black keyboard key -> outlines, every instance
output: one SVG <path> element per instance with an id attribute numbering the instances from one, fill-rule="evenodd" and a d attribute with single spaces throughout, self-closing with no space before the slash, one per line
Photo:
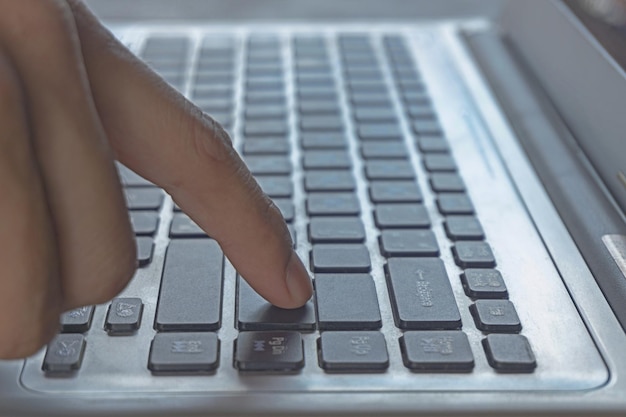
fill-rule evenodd
<path id="1" fill-rule="evenodd" d="M 401 94 L 403 100 L 407 106 L 422 105 L 430 104 L 431 100 L 427 92 L 421 89 L 419 90 L 412 90 L 402 91 Z"/>
<path id="2" fill-rule="evenodd" d="M 490 268 L 495 267 L 496 263 L 492 250 L 488 243 L 484 242 L 462 241 L 458 241 L 452 248 L 452 252 L 457 265 L 463 268 Z"/>
<path id="3" fill-rule="evenodd" d="M 245 161 L 248 168 L 253 175 L 288 175 L 291 173 L 292 167 L 290 160 L 287 156 L 281 156 L 265 155 L 261 156 L 255 155 L 246 156 Z"/>
<path id="4" fill-rule="evenodd" d="M 471 268 L 465 270 L 461 276 L 461 279 L 465 292 L 469 297 L 477 299 L 503 299 L 508 298 L 508 292 L 502 276 L 500 272 L 494 269 L 485 269 Z"/>
<path id="5" fill-rule="evenodd" d="M 346 150 L 309 150 L 304 152 L 303 161 L 303 168 L 308 170 L 311 169 L 347 169 L 351 168 L 351 160 Z"/>
<path id="6" fill-rule="evenodd" d="M 305 172 L 304 177 L 304 187 L 307 192 L 316 191 L 354 191 L 356 188 L 356 182 L 351 171 L 345 170 L 326 170 L 322 171 L 313 171 Z"/>
<path id="7" fill-rule="evenodd" d="M 161 207 L 164 197 L 164 192 L 157 188 L 126 188 L 124 191 L 128 209 L 131 210 L 157 210 Z"/>
<path id="8" fill-rule="evenodd" d="M 437 258 L 410 259 L 406 258 L 393 258 L 388 260 L 385 270 L 396 325 L 402 329 L 425 330 L 452 330 L 461 328 L 461 317 L 443 262 Z"/>
<path id="9" fill-rule="evenodd" d="M 105 324 L 105 329 L 109 335 L 127 335 L 136 332 L 140 327 L 143 311 L 143 304 L 141 298 L 116 298 L 112 300 L 107 313 Z"/>
<path id="10" fill-rule="evenodd" d="M 417 104 L 408 106 L 407 112 L 410 118 L 415 119 L 427 119 L 432 120 L 436 119 L 436 115 L 431 105 L 428 103 L 426 104 Z"/>
<path id="11" fill-rule="evenodd" d="M 94 312 L 94 306 L 84 306 L 66 312 L 62 314 L 60 319 L 61 333 L 84 333 L 90 329 Z"/>
<path id="12" fill-rule="evenodd" d="M 315 244 L 312 248 L 310 258 L 311 271 L 318 273 L 350 273 L 369 272 L 371 268 L 371 260 L 366 246 L 362 244 Z"/>
<path id="13" fill-rule="evenodd" d="M 369 160 L 365 162 L 365 175 L 370 180 L 401 180 L 414 179 L 415 175 L 413 167 L 409 161 L 401 160 Z"/>
<path id="14" fill-rule="evenodd" d="M 517 333 L 521 330 L 522 326 L 514 306 L 512 302 L 508 300 L 501 300 L 487 299 L 485 300 L 476 300 L 474 304 L 470 306 L 470 310 L 474 319 L 475 324 L 478 329 L 485 332 L 494 333 Z"/>
<path id="15" fill-rule="evenodd" d="M 138 266 L 142 267 L 146 266 L 151 263 L 153 255 L 154 247 L 154 242 L 152 237 L 137 237 L 136 240 L 137 252 Z"/>
<path id="16" fill-rule="evenodd" d="M 325 370 L 329 372 L 348 372 L 352 371 L 365 372 L 381 372 L 388 368 L 389 364 L 389 358 L 385 340 L 382 333 L 375 331 L 333 331 L 331 332 L 323 332 L 318 340 L 318 345 L 320 366 Z"/>
<path id="17" fill-rule="evenodd" d="M 184 332 L 186 333 L 160 333 L 156 334 L 151 344 L 148 362 L 148 367 L 154 374 L 181 373 L 198 373 L 214 371 L 218 367 L 219 361 L 219 339 L 215 333 Z"/>
<path id="18" fill-rule="evenodd" d="M 404 230 L 388 229 L 382 231 L 379 240 L 381 253 L 386 257 L 401 256 L 418 256 L 422 257 L 439 256 L 439 248 L 434 233 L 429 230 Z"/>
<path id="19" fill-rule="evenodd" d="M 421 192 L 417 184 L 413 181 L 371 181 L 369 190 L 370 198 L 373 203 L 385 203 L 408 202 L 421 202 L 423 199 Z"/>
<path id="20" fill-rule="evenodd" d="M 262 138 L 264 139 L 248 140 L 243 143 L 243 155 L 288 155 L 290 150 L 289 143 L 283 138 Z"/>
<path id="21" fill-rule="evenodd" d="M 536 360 L 529 342 L 527 338 L 521 335 L 509 334 L 489 334 L 482 342 L 489 364 L 495 369 L 500 372 L 507 373 L 528 373 L 533 372 L 537 365 Z"/>
<path id="22" fill-rule="evenodd" d="M 151 211 L 131 211 L 129 213 L 131 225 L 133 229 L 136 236 L 151 236 L 155 234 L 157 230 L 159 221 L 159 216 L 157 212 Z"/>
<path id="23" fill-rule="evenodd" d="M 393 123 L 397 122 L 397 117 L 395 112 L 393 108 L 377 107 L 356 107 L 354 110 L 354 118 L 357 122 L 362 123 Z"/>
<path id="24" fill-rule="evenodd" d="M 248 105 L 245 110 L 244 114 L 246 121 L 258 120 L 262 121 L 263 120 L 271 119 L 286 120 L 287 118 L 287 110 L 285 106 L 279 105 L 267 105 L 265 102 L 264 104 L 254 105 Z"/>
<path id="25" fill-rule="evenodd" d="M 446 217 L 444 224 L 446 234 L 450 240 L 480 240 L 484 239 L 484 231 L 478 219 L 473 216 L 467 216 L 455 215 Z"/>
<path id="26" fill-rule="evenodd" d="M 386 124 L 380 123 L 374 124 L 360 124 L 357 128 L 357 136 L 363 141 L 377 140 L 394 141 L 401 141 L 403 137 L 400 127 L 395 123 L 388 123 Z"/>
<path id="27" fill-rule="evenodd" d="M 306 150 L 311 149 L 346 149 L 348 145 L 347 139 L 344 134 L 330 133 L 305 133 L 301 134 L 301 147 Z"/>
<path id="28" fill-rule="evenodd" d="M 387 92 L 387 87 L 383 81 L 360 80 L 346 79 L 347 88 L 353 93 L 377 93 L 381 94 Z"/>
<path id="29" fill-rule="evenodd" d="M 430 181 L 431 187 L 436 193 L 443 192 L 465 192 L 465 186 L 463 181 L 459 175 L 455 173 L 443 173 L 438 172 L 430 174 Z"/>
<path id="30" fill-rule="evenodd" d="M 77 371 L 81 366 L 84 354 L 86 343 L 84 336 L 81 334 L 58 334 L 48 345 L 44 359 L 42 369 L 48 374 L 68 374 Z"/>
<path id="31" fill-rule="evenodd" d="M 302 116 L 300 119 L 300 130 L 303 132 L 341 132 L 344 130 L 344 126 L 342 118 L 338 116 Z"/>
<path id="32" fill-rule="evenodd" d="M 319 330 L 372 330 L 380 328 L 382 324 L 375 284 L 370 274 L 315 274 L 315 293 Z"/>
<path id="33" fill-rule="evenodd" d="M 207 237 L 206 233 L 190 218 L 186 214 L 182 213 L 175 213 L 170 227 L 169 237 L 174 238 L 186 238 L 203 237 Z"/>
<path id="34" fill-rule="evenodd" d="M 311 243 L 363 243 L 366 237 L 364 225 L 359 217 L 315 217 L 311 219 L 309 226 L 309 239 Z"/>
<path id="35" fill-rule="evenodd" d="M 155 322 L 155 328 L 160 331 L 204 331 L 215 330 L 219 328 L 220 322 L 223 264 L 223 255 L 218 243 L 210 239 L 172 240 L 167 249 L 161 283 Z"/>
<path id="36" fill-rule="evenodd" d="M 308 195 L 307 202 L 307 212 L 309 216 L 359 215 L 360 213 L 360 205 L 356 196 L 352 193 L 312 193 Z"/>
<path id="37" fill-rule="evenodd" d="M 341 109 L 336 101 L 321 100 L 319 101 L 303 101 L 298 104 L 298 109 L 301 115 L 341 115 Z"/>
<path id="38" fill-rule="evenodd" d="M 426 154 L 433 153 L 448 153 L 450 150 L 447 141 L 440 137 L 435 137 L 426 136 L 422 137 L 419 137 L 417 141 L 418 148 L 421 152 Z"/>
<path id="39" fill-rule="evenodd" d="M 404 143 L 400 142 L 372 141 L 363 143 L 361 150 L 362 157 L 366 159 L 408 159 L 408 152 Z"/>
<path id="40" fill-rule="evenodd" d="M 467 335 L 463 331 L 406 331 L 400 340 L 400 344 L 404 363 L 406 367 L 414 371 L 431 372 L 470 372 L 474 367 L 474 359 Z"/>
<path id="41" fill-rule="evenodd" d="M 400 204 L 379 204 L 375 206 L 374 213 L 374 218 L 376 226 L 381 229 L 388 228 L 429 228 L 431 223 L 428 213 L 424 205 L 418 204 L 409 204 L 404 203 Z"/>
<path id="42" fill-rule="evenodd" d="M 286 137 L 289 131 L 288 127 L 285 122 L 279 121 L 249 121 L 245 123 L 243 130 L 244 136 L 249 137 Z"/>
<path id="43" fill-rule="evenodd" d="M 423 159 L 424 165 L 426 170 L 430 172 L 453 172 L 457 170 L 456 164 L 454 160 L 451 155 L 445 154 L 425 154 Z"/>
<path id="44" fill-rule="evenodd" d="M 252 332 L 240 332 L 236 341 L 234 362 L 235 367 L 241 371 L 291 372 L 301 369 L 304 365 L 304 355 L 301 335 L 297 332 L 291 331 L 254 331 Z"/>
<path id="45" fill-rule="evenodd" d="M 275 198 L 291 198 L 293 194 L 293 183 L 290 177 L 286 176 L 258 176 L 255 178 L 259 184 L 264 192 L 270 197 Z"/>
<path id="46" fill-rule="evenodd" d="M 295 217 L 295 208 L 292 200 L 288 199 L 276 198 L 272 200 L 281 213 L 285 221 L 289 223 L 293 221 Z"/>
<path id="47" fill-rule="evenodd" d="M 309 88 L 299 88 L 297 91 L 298 101 L 338 101 L 338 96 L 335 88 L 321 88 L 311 87 Z"/>
<path id="48" fill-rule="evenodd" d="M 444 215 L 470 215 L 474 213 L 474 208 L 472 202 L 466 194 L 462 193 L 451 193 L 447 194 L 442 194 L 437 197 L 437 205 L 440 213 Z"/>
<path id="49" fill-rule="evenodd" d="M 315 313 L 312 301 L 308 301 L 304 306 L 296 309 L 283 309 L 272 305 L 255 292 L 245 280 L 238 276 L 237 320 L 238 330 L 296 330 L 311 331 L 315 329 L 316 323 Z"/>

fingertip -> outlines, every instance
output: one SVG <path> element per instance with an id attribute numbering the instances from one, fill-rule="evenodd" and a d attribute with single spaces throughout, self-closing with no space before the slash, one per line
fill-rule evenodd
<path id="1" fill-rule="evenodd" d="M 304 265 L 296 253 L 292 251 L 285 273 L 286 285 L 291 298 L 284 308 L 298 308 L 304 305 L 311 297 L 313 293 L 312 283 L 308 273 Z"/>

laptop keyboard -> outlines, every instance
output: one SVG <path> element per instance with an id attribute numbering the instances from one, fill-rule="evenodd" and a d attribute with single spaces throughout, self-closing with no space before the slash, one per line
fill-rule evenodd
<path id="1" fill-rule="evenodd" d="M 255 177 L 283 214 L 296 247 L 314 278 L 315 296 L 301 308 L 289 311 L 270 306 L 236 273 L 215 243 L 160 189 L 120 164 L 119 169 L 137 242 L 140 269 L 127 291 L 106 305 L 85 307 L 63 314 L 60 333 L 37 359 L 29 360 L 46 381 L 98 381 L 95 363 L 114 352 L 137 359 L 128 374 L 164 380 L 169 374 L 189 378 L 187 390 L 197 381 L 229 375 L 295 378 L 314 374 L 320 383 L 333 376 L 369 373 L 390 379 L 401 373 L 405 382 L 421 374 L 509 377 L 513 374 L 533 375 L 542 363 L 532 347 L 542 341 L 528 337 L 515 307 L 524 300 L 509 295 L 508 277 L 498 269 L 500 260 L 491 246 L 457 163 L 407 38 L 401 34 L 327 33 L 221 33 L 199 37 L 167 34 L 148 35 L 137 53 L 162 77 L 225 127 Z M 476 363 L 489 365 L 477 373 Z M 286 388 L 282 381 L 268 387 Z"/>

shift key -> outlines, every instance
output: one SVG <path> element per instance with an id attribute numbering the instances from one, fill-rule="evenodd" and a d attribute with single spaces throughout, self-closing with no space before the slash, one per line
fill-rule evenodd
<path id="1" fill-rule="evenodd" d="M 216 241 L 209 239 L 172 240 L 167 250 L 156 313 L 155 328 L 160 331 L 209 331 L 218 329 L 220 325 L 221 298 L 223 277 L 223 254 Z"/>
<path id="2" fill-rule="evenodd" d="M 385 268 L 395 321 L 397 326 L 402 329 L 419 330 L 453 330 L 461 328 L 461 318 L 456 302 L 443 262 L 437 258 L 391 258 Z"/>

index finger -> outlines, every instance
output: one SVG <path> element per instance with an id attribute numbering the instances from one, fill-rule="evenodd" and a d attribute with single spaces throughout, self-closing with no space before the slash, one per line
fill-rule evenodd
<path id="1" fill-rule="evenodd" d="M 112 146 L 119 160 L 143 176 L 164 188 L 185 211 L 206 231 L 219 242 L 226 255 L 238 271 L 257 292 L 273 304 L 285 308 L 295 308 L 304 304 L 312 295 L 312 286 L 306 269 L 292 248 L 290 236 L 280 212 L 264 194 L 234 149 L 226 133 L 219 124 L 204 114 L 163 82 L 118 42 L 80 2 L 69 1 L 73 8 L 90 82 L 98 111 Z"/>

